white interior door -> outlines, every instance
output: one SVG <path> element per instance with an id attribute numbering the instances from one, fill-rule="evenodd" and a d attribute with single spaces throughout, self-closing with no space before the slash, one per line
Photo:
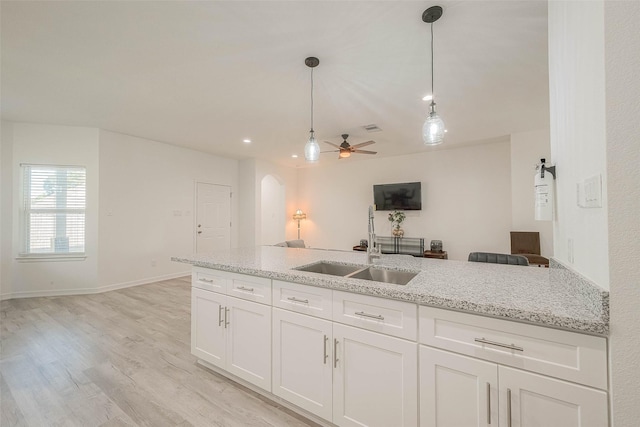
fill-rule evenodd
<path id="1" fill-rule="evenodd" d="M 198 182 L 196 187 L 196 253 L 208 253 L 222 249 L 229 249 L 231 246 L 231 192 L 229 186 L 217 185 Z"/>

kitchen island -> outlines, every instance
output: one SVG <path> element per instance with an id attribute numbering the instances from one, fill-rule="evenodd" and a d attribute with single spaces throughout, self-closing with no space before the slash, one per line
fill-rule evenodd
<path id="1" fill-rule="evenodd" d="M 555 262 L 550 269 L 385 255 L 376 260 L 373 267 L 416 274 L 404 285 L 299 270 L 321 264 L 330 266 L 333 273 L 366 267 L 367 253 L 263 246 L 172 258 L 193 265 L 191 350 L 200 363 L 324 425 L 363 426 L 511 425 L 511 420 L 522 420 L 526 425 L 599 427 L 608 425 L 607 369 L 608 293 Z"/>
<path id="2" fill-rule="evenodd" d="M 609 310 L 607 292 L 556 263 L 549 269 L 530 268 L 518 266 L 425 259 L 408 256 L 383 255 L 375 264 L 410 271 L 419 271 L 418 275 L 405 286 L 298 271 L 293 268 L 321 261 L 329 261 L 365 265 L 367 260 L 366 253 L 347 251 L 300 249 L 265 246 L 258 246 L 214 253 L 210 255 L 197 255 L 173 257 L 173 261 L 183 262 L 196 266 L 358 293 L 388 298 L 514 320 L 530 322 L 545 326 L 603 335 L 608 333 Z"/>

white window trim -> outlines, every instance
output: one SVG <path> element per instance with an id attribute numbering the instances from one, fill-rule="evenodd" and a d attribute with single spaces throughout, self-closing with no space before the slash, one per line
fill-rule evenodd
<path id="1" fill-rule="evenodd" d="M 28 262 L 83 261 L 87 259 L 86 252 L 77 252 L 39 253 L 27 253 L 20 251 L 14 259 L 18 262 Z M 21 213 L 19 216 L 19 222 L 20 232 L 22 236 L 20 245 L 25 245 L 24 239 L 26 238 L 27 226 L 25 223 L 24 206 L 24 188 L 25 184 L 23 171 L 20 173 Z M 83 165 L 42 164 L 36 163 L 20 163 L 21 168 L 27 166 L 36 167 L 69 168 L 83 168 L 85 171 L 85 189 L 86 187 L 86 174 L 87 168 Z M 85 205 L 84 213 L 86 221 L 86 215 L 87 209 Z M 86 249 L 86 233 L 84 244 Z M 22 246 L 23 251 L 25 246 Z"/>

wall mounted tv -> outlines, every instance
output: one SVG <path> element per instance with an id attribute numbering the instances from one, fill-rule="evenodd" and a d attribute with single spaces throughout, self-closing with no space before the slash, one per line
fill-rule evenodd
<path id="1" fill-rule="evenodd" d="M 380 211 L 403 210 L 422 210 L 421 182 L 412 182 L 410 183 L 384 184 L 373 186 L 374 202 L 376 209 Z"/>

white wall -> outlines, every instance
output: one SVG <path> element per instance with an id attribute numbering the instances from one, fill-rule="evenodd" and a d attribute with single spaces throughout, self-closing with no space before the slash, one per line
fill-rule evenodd
<path id="1" fill-rule="evenodd" d="M 407 218 L 403 224 L 406 237 L 423 237 L 427 248 L 432 239 L 442 240 L 450 259 L 466 260 L 469 252 L 480 251 L 510 253 L 511 209 L 510 149 L 508 140 L 498 142 L 468 147 L 428 152 L 413 155 L 352 161 L 347 160 L 325 166 L 321 163 L 317 166 L 299 170 L 299 201 L 307 216 L 302 228 L 307 244 L 314 247 L 349 250 L 361 240 L 367 238 L 367 210 L 373 199 L 372 185 L 376 184 L 421 181 L 423 207 L 421 211 L 406 211 Z M 376 234 L 391 236 L 391 225 L 387 218 L 388 212 L 376 212 Z"/>
<path id="2" fill-rule="evenodd" d="M 605 289 L 609 288 L 606 154 L 605 135 L 604 24 L 604 7 L 602 1 L 581 1 L 577 2 L 551 1 L 549 5 L 550 126 L 551 156 L 557 165 L 557 216 L 554 225 L 554 254 L 557 259 L 573 268 Z M 580 208 L 576 202 L 576 186 L 584 180 L 597 175 L 602 175 L 602 208 Z"/>
<path id="3" fill-rule="evenodd" d="M 194 253 L 195 181 L 231 186 L 232 193 L 237 189 L 238 162 L 191 150 L 144 139 L 100 130 L 100 240 L 99 287 L 115 287 L 188 272 L 189 266 L 169 261 L 171 256 Z M 234 197 L 231 208 L 233 224 L 231 238 L 232 247 L 238 246 L 237 205 Z"/>
<path id="4" fill-rule="evenodd" d="M 99 186 L 98 137 L 98 129 L 77 127 L 43 125 L 24 123 L 13 123 L 11 140 L 3 141 L 3 145 L 10 144 L 12 149 L 11 174 L 13 181 L 11 187 L 10 206 L 3 206 L 4 214 L 12 216 L 12 235 L 3 232 L 3 241 L 10 236 L 11 250 L 7 253 L 3 252 L 4 263 L 10 265 L 9 270 L 10 293 L 13 297 L 36 295 L 79 293 L 95 288 L 97 284 L 98 246 L 98 190 Z M 86 260 L 49 261 L 42 260 L 23 262 L 16 261 L 21 246 L 19 224 L 21 198 L 20 191 L 20 163 L 71 165 L 85 166 L 87 173 L 87 195 L 85 241 Z"/>
<path id="5" fill-rule="evenodd" d="M 549 259 L 553 254 L 553 225 L 551 221 L 536 221 L 534 217 L 534 189 L 533 184 L 535 172 L 534 166 L 541 158 L 545 158 L 547 162 L 551 165 L 549 134 L 549 130 L 538 130 L 540 131 L 516 133 L 511 135 L 511 176 L 512 224 L 511 231 L 538 231 L 540 235 L 541 254 Z"/>
<path id="6" fill-rule="evenodd" d="M 285 210 L 286 206 L 285 197 L 285 186 L 281 183 L 272 175 L 266 175 L 261 182 L 261 235 L 261 245 L 272 245 L 285 240 L 285 222 L 286 214 Z"/>
<path id="7" fill-rule="evenodd" d="M 12 290 L 12 246 L 13 226 L 12 204 L 13 193 L 12 189 L 13 181 L 13 123 L 2 121 L 0 124 L 0 299 L 11 294 Z"/>
<path id="8" fill-rule="evenodd" d="M 640 69 L 640 32 L 637 27 L 640 20 L 640 1 L 606 2 L 605 7 L 606 110 L 607 132 L 606 136 L 608 183 L 610 295 L 611 313 L 611 329 L 610 344 L 613 426 L 618 427 L 636 425 L 640 419 L 640 314 L 640 270 L 638 262 L 640 251 L 640 142 L 640 83 L 637 74 Z"/>
<path id="9" fill-rule="evenodd" d="M 262 181 L 265 176 L 270 175 L 276 178 L 284 188 L 285 239 L 289 240 L 297 237 L 297 224 L 291 217 L 298 207 L 297 198 L 297 170 L 257 159 L 246 159 L 239 162 L 239 192 L 240 196 L 238 202 L 240 211 L 239 216 L 241 223 L 239 246 L 245 247 L 258 245 L 262 243 L 262 222 L 261 218 L 262 210 Z"/>

